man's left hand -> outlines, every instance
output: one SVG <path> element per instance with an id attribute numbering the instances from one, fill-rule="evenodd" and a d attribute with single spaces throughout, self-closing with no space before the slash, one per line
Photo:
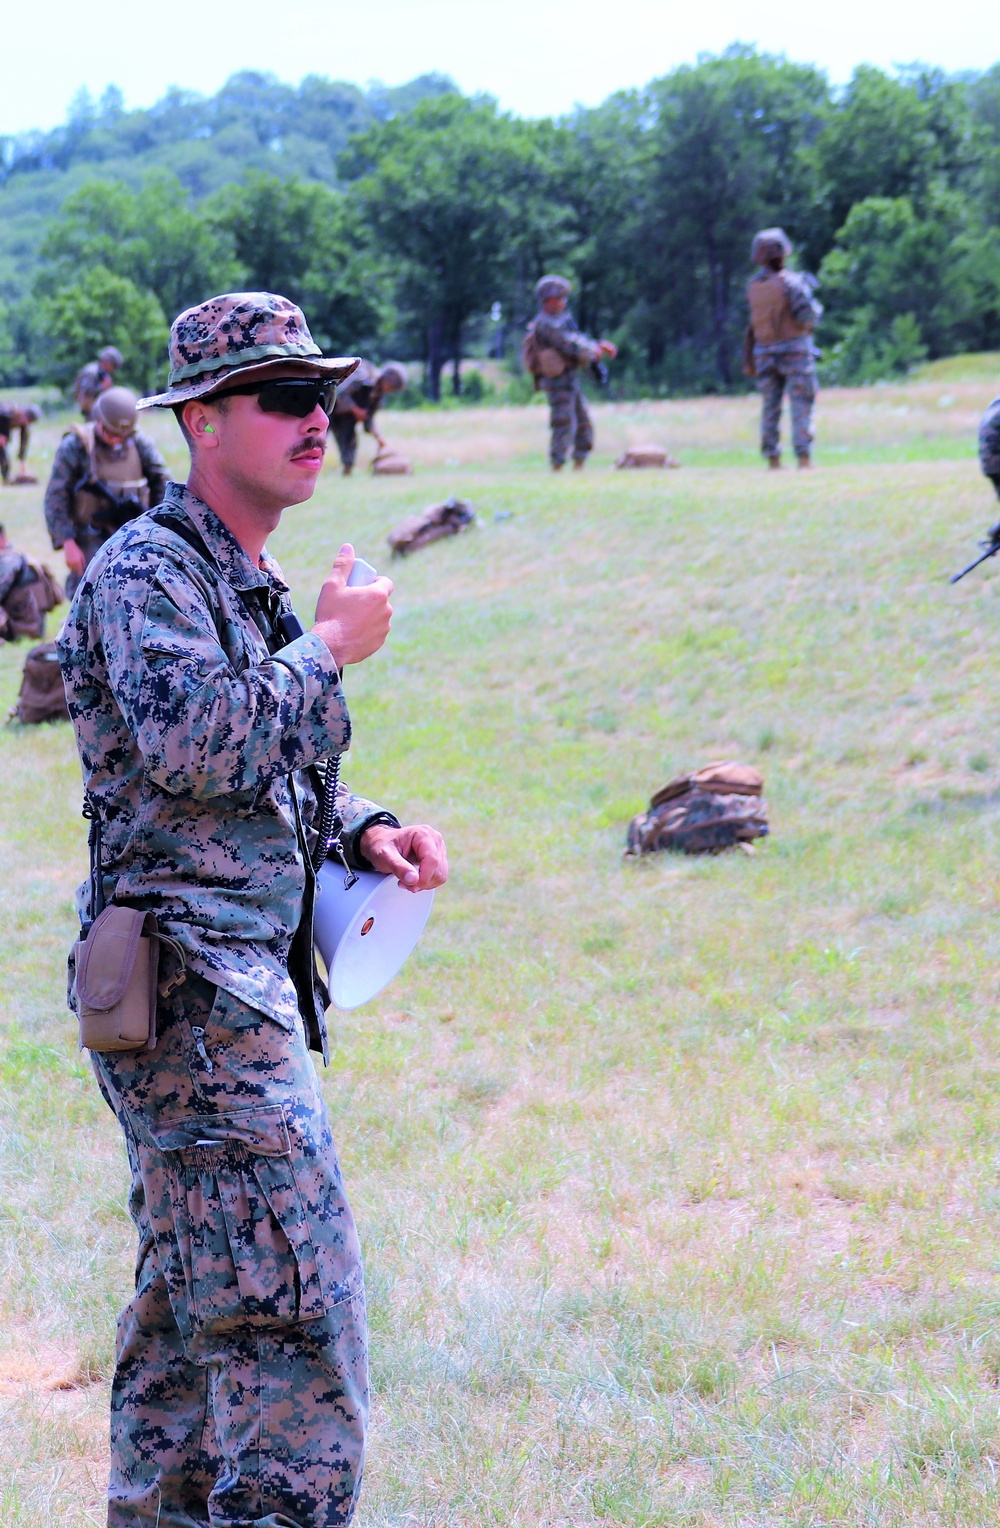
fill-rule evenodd
<path id="1" fill-rule="evenodd" d="M 375 824 L 363 833 L 360 843 L 361 852 L 376 871 L 396 876 L 400 887 L 413 892 L 440 887 L 448 878 L 448 865 L 446 847 L 442 835 L 430 826 L 418 825 L 396 828 L 383 824 Z"/>

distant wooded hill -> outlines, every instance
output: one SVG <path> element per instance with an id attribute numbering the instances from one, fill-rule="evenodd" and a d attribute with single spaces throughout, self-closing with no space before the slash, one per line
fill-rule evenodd
<path id="1" fill-rule="evenodd" d="M 364 89 L 311 76 L 293 88 L 266 74 L 237 74 L 212 98 L 174 90 L 147 111 L 124 111 L 120 92 L 78 98 L 62 128 L 0 141 L 0 381 L 10 386 L 40 380 L 64 383 L 100 342 L 118 343 L 137 386 L 161 375 L 167 322 L 179 308 L 230 285 L 277 288 L 302 303 L 321 343 L 333 349 L 423 360 L 427 393 L 439 396 L 442 370 L 477 346 L 513 356 L 538 274 L 556 268 L 574 279 L 573 309 L 583 326 L 614 338 L 621 349 L 612 384 L 621 393 L 729 390 L 743 385 L 739 362 L 750 239 L 756 227 L 780 223 L 795 241 L 799 264 L 818 274 L 825 313 L 818 334 L 827 378 L 857 382 L 904 371 L 922 357 L 1000 348 L 1000 66 L 953 78 L 921 65 L 890 74 L 863 66 L 841 91 L 812 67 L 736 46 L 561 120 L 526 121 L 501 112 L 490 98 L 465 98 L 443 75 L 424 76 L 399 89 Z"/>

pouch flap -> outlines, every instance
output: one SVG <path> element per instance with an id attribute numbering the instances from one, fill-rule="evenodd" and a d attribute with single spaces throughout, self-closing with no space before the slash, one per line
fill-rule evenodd
<path id="1" fill-rule="evenodd" d="M 161 1121 L 155 1129 L 150 1132 L 157 1147 L 162 1151 L 184 1150 L 199 1145 L 222 1145 L 238 1141 L 252 1153 L 267 1156 L 284 1156 L 290 1154 L 291 1146 L 283 1105 L 277 1104 L 250 1110 L 214 1115 L 190 1115 L 172 1124 Z"/>
<path id="2" fill-rule="evenodd" d="M 692 775 L 685 774 L 675 777 L 653 795 L 650 801 L 650 810 L 655 810 L 668 801 L 685 794 L 692 789 Z"/>
<path id="3" fill-rule="evenodd" d="M 696 789 L 721 794 L 760 795 L 763 789 L 763 776 L 755 768 L 733 761 L 719 761 L 707 765 L 692 776 L 692 784 Z"/>
<path id="4" fill-rule="evenodd" d="M 140 939 L 144 934 L 155 936 L 156 930 L 155 916 L 148 912 L 110 903 L 94 921 L 87 938 L 79 944 L 76 983 L 78 997 L 84 1006 L 101 1011 L 110 1009 L 120 1002 L 128 986 L 134 967 Z"/>

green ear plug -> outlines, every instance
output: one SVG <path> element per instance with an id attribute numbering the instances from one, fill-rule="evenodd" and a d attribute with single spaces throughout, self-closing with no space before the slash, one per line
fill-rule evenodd
<path id="1" fill-rule="evenodd" d="M 211 425 L 206 425 L 204 428 L 203 433 L 209 433 L 214 434 L 216 433 L 214 429 Z"/>

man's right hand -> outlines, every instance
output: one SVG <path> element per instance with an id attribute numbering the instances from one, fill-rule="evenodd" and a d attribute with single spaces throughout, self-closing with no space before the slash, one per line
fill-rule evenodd
<path id="1" fill-rule="evenodd" d="M 388 601 L 394 586 L 388 578 L 380 577 L 370 584 L 353 588 L 345 586 L 355 560 L 353 547 L 346 543 L 341 549 L 321 589 L 316 608 L 316 622 L 312 629 L 324 641 L 341 671 L 347 664 L 360 663 L 377 651 L 385 643 L 391 624 L 392 608 Z"/>
<path id="2" fill-rule="evenodd" d="M 86 566 L 85 554 L 75 540 L 71 538 L 65 541 L 62 548 L 67 566 L 72 573 L 78 577 L 82 577 Z"/>

